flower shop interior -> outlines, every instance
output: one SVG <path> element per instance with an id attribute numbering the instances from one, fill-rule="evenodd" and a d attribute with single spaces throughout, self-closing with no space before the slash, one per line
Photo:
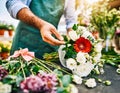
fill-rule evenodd
<path id="1" fill-rule="evenodd" d="M 50 12 L 51 11 L 57 10 L 62 11 L 57 8 L 61 8 L 63 2 L 65 1 L 69 4 L 67 8 L 63 9 L 71 8 L 67 12 L 70 19 L 71 15 L 68 14 L 72 12 L 72 16 L 74 15 L 76 22 L 73 24 L 71 29 L 67 33 L 66 28 L 67 28 L 66 23 L 67 18 L 65 18 L 67 14 L 65 15 L 62 14 L 59 21 L 57 29 L 58 33 L 63 37 L 64 45 L 63 43 L 59 45 L 56 51 L 49 52 L 45 52 L 41 58 L 37 57 L 35 53 L 36 50 L 32 51 L 31 50 L 36 47 L 31 48 L 24 41 L 23 44 L 29 47 L 21 47 L 17 50 L 12 53 L 12 48 L 13 48 L 19 45 L 13 45 L 16 37 L 16 41 L 22 44 L 21 40 L 27 38 L 29 33 L 27 32 L 22 33 L 24 30 L 19 33 L 18 32 L 19 27 L 17 26 L 24 25 L 20 30 L 25 29 L 29 30 L 28 25 L 19 22 L 27 16 L 22 15 L 23 17 L 19 16 L 23 7 L 30 7 L 34 4 L 36 4 L 36 9 L 38 4 L 34 2 L 34 0 L 0 0 L 0 6 L 0 93 L 120 93 L 120 0 L 58 0 L 58 3 L 54 0 L 55 4 L 51 7 L 49 3 L 53 1 L 46 0 L 36 1 L 41 2 L 40 6 L 45 3 L 46 8 L 50 8 Z M 15 13 L 14 12 L 11 16 L 9 12 L 13 13 L 12 9 L 16 6 L 22 6 L 17 8 L 13 10 L 16 11 L 20 8 L 22 9 L 18 11 L 20 11 L 17 16 L 22 18 L 14 18 Z M 27 42 L 37 42 L 33 44 L 38 44 L 37 47 L 40 47 L 36 38 L 40 36 L 36 36 L 35 39 L 28 40 Z M 22 39 L 18 40 L 16 36 L 18 34 L 22 34 Z M 51 30 L 50 35 L 54 34 L 57 37 L 56 33 Z M 43 49 L 47 51 L 47 48 L 42 49 L 38 48 L 40 53 Z M 45 20 L 51 20 L 48 15 Z M 47 11 L 42 6 L 41 12 L 42 10 Z M 61 6 L 55 6 L 59 3 Z M 56 25 L 58 23 L 50 22 L 52 23 Z M 74 6 L 74 14 L 72 9 Z M 54 17 L 53 21 L 57 21 Z M 35 13 L 40 12 L 35 10 Z M 42 35 L 43 43 L 45 38 L 44 39 Z M 34 10 L 33 7 L 30 11 Z M 35 22 L 31 19 L 32 21 L 27 22 Z M 65 8 L 67 5 L 65 2 Z M 30 4 L 27 3 L 31 1 Z M 43 32 L 41 29 L 41 34 Z M 37 27 L 36 25 L 33 26 Z"/>

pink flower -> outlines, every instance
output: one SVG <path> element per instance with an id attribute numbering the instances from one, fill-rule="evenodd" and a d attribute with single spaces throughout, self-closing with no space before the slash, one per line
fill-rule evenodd
<path id="1" fill-rule="evenodd" d="M 46 93 L 56 93 L 56 89 L 57 81 L 56 75 L 52 74 L 48 74 L 44 73 L 43 74 L 39 74 L 36 76 L 32 76 L 28 77 L 23 81 L 22 81 L 20 85 L 21 89 L 25 92 L 23 93 L 29 93 L 29 91 L 36 92 L 38 92 L 43 93 L 41 92 Z"/>
<path id="2" fill-rule="evenodd" d="M 21 56 L 27 61 L 29 61 L 33 59 L 34 57 L 34 52 L 30 52 L 29 53 L 28 48 L 24 48 L 26 49 L 21 49 L 17 51 L 15 51 L 13 55 L 9 57 L 11 58 L 11 57 L 15 58 L 19 56 Z"/>
<path id="3" fill-rule="evenodd" d="M 8 75 L 7 69 L 6 71 L 3 67 L 0 66 L 0 80 L 1 80 L 7 75 Z"/>
<path id="4" fill-rule="evenodd" d="M 45 85 L 44 90 L 47 90 L 52 91 L 56 89 L 55 87 L 57 84 L 57 78 L 55 74 L 49 74 L 43 73 L 45 74 L 38 74 L 38 78 L 39 77 L 44 81 Z M 51 92 L 50 91 L 50 93 L 51 93 Z"/>
<path id="5" fill-rule="evenodd" d="M 120 30 L 118 30 L 120 29 L 116 30 L 116 34 L 119 35 L 120 35 Z"/>
<path id="6" fill-rule="evenodd" d="M 22 83 L 21 81 L 21 85 L 20 83 L 21 90 L 22 88 L 25 93 L 29 93 L 29 90 L 32 91 L 36 92 L 41 90 L 44 85 L 44 83 L 41 78 L 40 78 L 37 76 L 29 76 L 31 77 L 27 77 Z"/>

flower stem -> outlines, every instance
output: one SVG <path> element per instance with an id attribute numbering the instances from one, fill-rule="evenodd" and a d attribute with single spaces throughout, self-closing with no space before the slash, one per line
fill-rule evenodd
<path id="1" fill-rule="evenodd" d="M 45 65 L 40 61 L 36 59 L 33 60 L 39 63 L 39 64 L 45 68 L 50 72 L 52 72 L 52 70 L 51 70 Z M 37 65 L 37 64 L 36 63 L 36 65 Z"/>
<path id="2" fill-rule="evenodd" d="M 22 57 L 20 57 L 20 61 L 18 62 L 20 62 L 23 75 L 24 79 L 26 79 L 26 76 L 23 68 L 23 64 Z"/>
<path id="3" fill-rule="evenodd" d="M 54 62 L 54 64 L 50 62 L 41 60 L 36 58 L 36 62 L 37 61 L 43 62 L 42 63 L 47 65 L 53 68 L 60 70 L 65 73 L 71 75 L 73 75 L 67 71 L 63 68 L 62 68 L 56 64 Z"/>

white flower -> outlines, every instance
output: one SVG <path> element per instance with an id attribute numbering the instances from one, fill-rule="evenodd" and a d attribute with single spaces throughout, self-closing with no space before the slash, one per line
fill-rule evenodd
<path id="1" fill-rule="evenodd" d="M 11 93 L 12 89 L 12 86 L 7 84 L 4 84 L 4 88 L 6 89 L 6 93 Z"/>
<path id="2" fill-rule="evenodd" d="M 76 32 L 77 31 L 70 31 L 68 34 L 71 40 L 72 39 L 74 41 L 76 41 L 79 37 Z"/>
<path id="3" fill-rule="evenodd" d="M 92 63 L 88 62 L 86 63 L 82 63 L 76 67 L 77 68 L 73 70 L 73 73 L 81 77 L 85 77 L 89 75 L 91 71 L 92 69 L 93 71 L 94 65 Z"/>
<path id="4" fill-rule="evenodd" d="M 1 82 L 0 87 L 0 93 L 11 93 L 11 85 L 6 84 L 2 84 Z"/>
<path id="5" fill-rule="evenodd" d="M 97 85 L 95 79 L 93 78 L 91 78 L 89 79 L 85 82 L 86 87 L 87 86 L 88 87 L 93 88 Z"/>
<path id="6" fill-rule="evenodd" d="M 82 78 L 77 75 L 73 75 L 73 82 L 75 82 L 77 84 L 82 84 Z"/>
<path id="7" fill-rule="evenodd" d="M 78 89 L 75 85 L 71 84 L 69 86 L 70 91 L 69 89 L 69 93 L 78 93 Z"/>
<path id="8" fill-rule="evenodd" d="M 66 60 L 66 64 L 67 68 L 71 69 L 69 70 L 74 70 L 76 68 L 77 64 L 77 62 L 72 58 L 70 58 Z"/>
<path id="9" fill-rule="evenodd" d="M 86 62 L 85 53 L 79 52 L 78 51 L 77 56 L 76 58 L 77 62 L 81 63 L 85 63 Z"/>
<path id="10" fill-rule="evenodd" d="M 98 43 L 94 46 L 94 50 L 97 52 L 101 52 L 102 50 L 102 43 L 100 42 Z"/>
<path id="11" fill-rule="evenodd" d="M 94 39 L 93 35 L 88 31 L 85 31 L 82 35 L 82 37 L 87 38 L 89 36 L 93 38 Z"/>

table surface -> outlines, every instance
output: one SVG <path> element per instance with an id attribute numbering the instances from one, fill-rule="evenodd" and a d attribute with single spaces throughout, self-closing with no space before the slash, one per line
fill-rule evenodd
<path id="1" fill-rule="evenodd" d="M 109 80 L 113 83 L 109 86 L 107 86 L 101 83 L 96 86 L 96 87 L 92 89 L 86 88 L 86 86 L 84 85 L 77 85 L 78 89 L 79 89 L 79 93 L 120 93 L 120 74 L 119 76 L 116 72 L 116 68 L 109 65 L 105 65 L 105 69 L 104 67 L 105 73 L 104 74 L 99 76 L 102 80 Z"/>

